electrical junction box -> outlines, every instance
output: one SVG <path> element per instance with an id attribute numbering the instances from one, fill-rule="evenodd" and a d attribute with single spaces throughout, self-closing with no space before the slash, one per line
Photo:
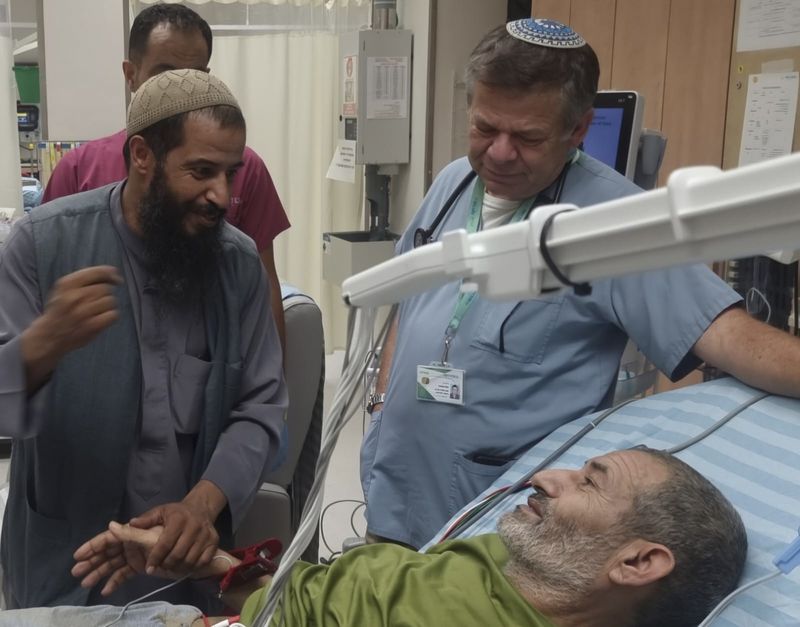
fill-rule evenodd
<path id="1" fill-rule="evenodd" d="M 369 231 L 351 231 L 347 232 L 335 232 L 323 233 L 323 279 L 339 286 L 346 279 L 353 275 L 376 265 L 393 257 L 395 244 L 399 236 L 390 233 L 391 239 L 375 241 L 369 241 Z"/>
<path id="2" fill-rule="evenodd" d="M 410 144 L 410 126 L 412 43 L 411 30 L 368 30 L 346 33 L 340 37 L 341 77 L 340 88 L 339 139 L 354 142 L 356 164 L 400 164 L 409 162 Z"/>

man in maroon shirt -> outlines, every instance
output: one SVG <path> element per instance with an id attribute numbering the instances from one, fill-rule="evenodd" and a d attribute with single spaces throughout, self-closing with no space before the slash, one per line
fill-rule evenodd
<path id="1" fill-rule="evenodd" d="M 172 69 L 196 69 L 207 71 L 212 49 L 212 35 L 208 23 L 192 10 L 179 4 L 157 4 L 146 8 L 135 18 L 130 32 L 128 59 L 123 62 L 123 70 L 130 92 L 135 92 L 144 81 L 158 73 Z M 233 179 L 230 204 L 226 214 L 226 220 L 252 238 L 255 242 L 269 279 L 271 307 L 283 348 L 285 349 L 285 329 L 280 287 L 274 260 L 273 239 L 290 225 L 268 170 L 259 156 L 249 148 L 245 148 L 242 166 Z M 122 152 L 127 134 L 123 131 L 88 143 L 68 152 L 59 162 L 46 187 L 43 202 L 105 185 L 125 178 L 127 174 Z"/>

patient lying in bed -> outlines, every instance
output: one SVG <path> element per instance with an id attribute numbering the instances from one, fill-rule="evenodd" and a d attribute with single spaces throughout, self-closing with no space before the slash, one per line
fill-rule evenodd
<path id="1" fill-rule="evenodd" d="M 442 543 L 423 555 L 395 545 L 370 545 L 352 550 L 328 566 L 296 564 L 281 607 L 285 625 L 449 625 L 616 626 L 695 626 L 736 585 L 744 565 L 747 543 L 744 527 L 736 511 L 715 487 L 679 459 L 648 449 L 631 449 L 593 458 L 581 470 L 546 470 L 534 475 L 528 503 L 503 516 L 496 533 Z M 108 577 L 104 592 L 110 592 L 139 570 L 160 532 L 115 525 L 78 549 L 73 573 L 88 587 Z M 249 625 L 263 603 L 270 578 L 264 577 L 227 594 L 224 600 L 233 607 L 242 609 L 242 622 Z M 230 556 L 225 555 L 194 576 L 219 576 L 227 572 Z M 14 624 L 14 612 L 0 613 L 0 624 Z M 114 608 L 108 615 L 115 618 L 120 609 Z M 161 573 L 175 578 L 182 573 Z"/>

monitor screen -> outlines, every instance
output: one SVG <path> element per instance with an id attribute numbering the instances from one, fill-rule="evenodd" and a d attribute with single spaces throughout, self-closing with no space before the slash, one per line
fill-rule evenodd
<path id="1" fill-rule="evenodd" d="M 34 131 L 38 128 L 39 116 L 39 111 L 37 106 L 28 104 L 17 104 L 17 123 L 19 132 L 27 132 Z"/>
<path id="2" fill-rule="evenodd" d="M 602 91 L 597 94 L 594 105 L 595 115 L 583 143 L 582 150 L 629 178 L 633 178 L 641 126 L 642 99 L 636 92 Z"/>
<path id="3" fill-rule="evenodd" d="M 584 150 L 610 167 L 616 169 L 622 122 L 623 118 L 623 110 L 619 108 L 595 107 L 595 113 L 589 132 L 584 141 Z"/>

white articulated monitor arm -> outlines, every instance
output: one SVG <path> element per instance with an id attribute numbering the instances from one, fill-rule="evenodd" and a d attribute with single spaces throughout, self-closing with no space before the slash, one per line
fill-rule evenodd
<path id="1" fill-rule="evenodd" d="M 800 248 L 800 153 L 724 172 L 714 167 L 690 167 L 673 172 L 666 187 L 573 211 L 574 205 L 541 206 L 525 221 L 472 234 L 460 229 L 442 235 L 441 240 L 406 253 L 353 276 L 342 283 L 343 297 L 350 306 L 367 307 L 398 302 L 409 296 L 453 280 L 462 279 L 462 290 L 476 290 L 484 297 L 496 300 L 517 300 L 535 297 L 542 292 L 564 286 L 544 259 L 549 255 L 553 268 L 575 283 L 683 264 L 746 256 L 771 250 Z"/>

